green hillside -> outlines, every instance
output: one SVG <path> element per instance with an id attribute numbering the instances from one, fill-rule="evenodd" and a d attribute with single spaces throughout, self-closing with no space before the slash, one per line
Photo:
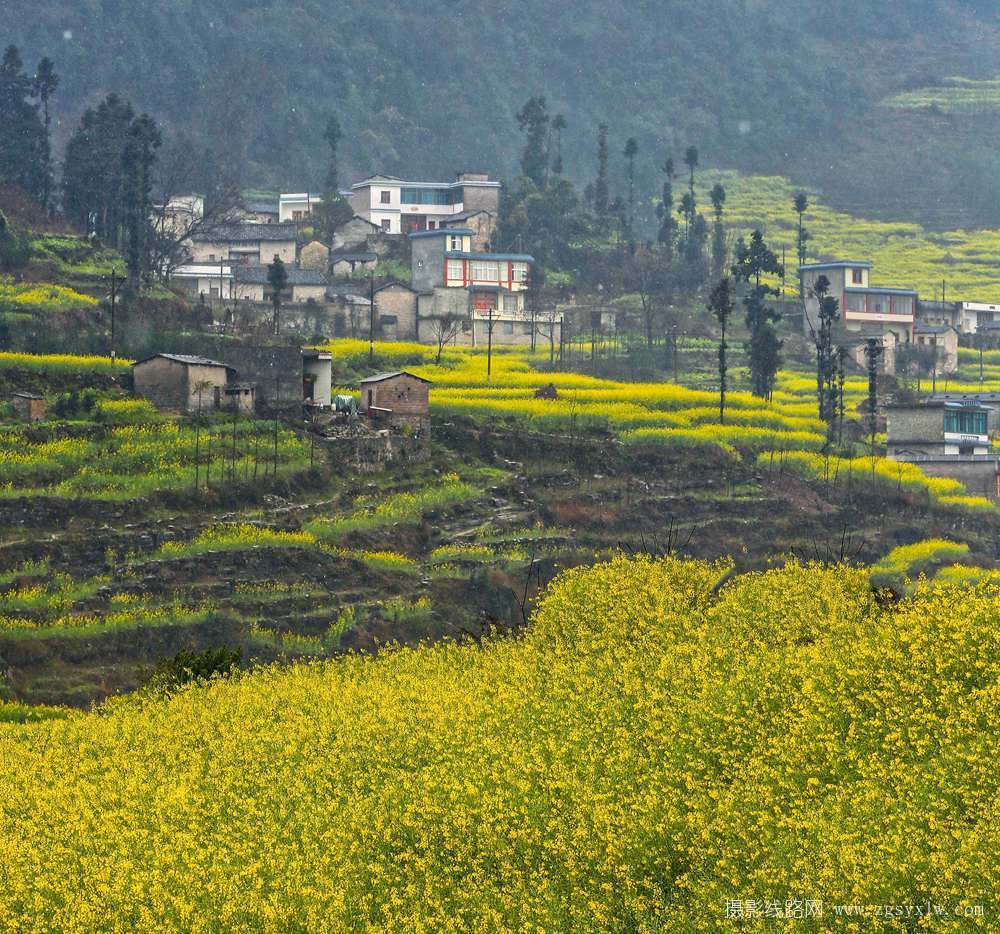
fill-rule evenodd
<path id="1" fill-rule="evenodd" d="M 443 7 L 425 0 L 385 4 L 307 0 L 292 7 L 269 0 L 206 0 L 201 4 L 155 0 L 68 5 L 63 0 L 13 0 L 8 31 L 31 63 L 44 53 L 53 57 L 64 78 L 54 103 L 62 142 L 85 105 L 109 90 L 119 91 L 166 123 L 192 131 L 214 147 L 228 165 L 243 167 L 246 183 L 285 186 L 322 182 L 323 124 L 336 111 L 344 128 L 345 175 L 381 171 L 436 175 L 472 165 L 507 175 L 515 169 L 519 142 L 514 114 L 530 94 L 546 94 L 552 112 L 565 113 L 564 148 L 568 173 L 582 181 L 592 177 L 595 127 L 602 119 L 610 123 L 613 187 L 623 190 L 621 147 L 628 135 L 638 138 L 638 183 L 653 191 L 663 154 L 697 144 L 705 164 L 790 177 L 848 199 L 865 179 L 877 178 L 872 208 L 879 216 L 924 219 L 923 211 L 967 212 L 974 226 L 1000 223 L 1000 180 L 988 140 L 975 145 L 956 144 L 953 127 L 888 123 L 878 100 L 959 74 L 985 80 L 1000 71 L 995 4 L 930 0 L 914 3 L 719 0 L 627 1 L 611 5 L 592 0 L 556 5 L 520 0 L 496 4 L 465 0 Z M 922 199 L 913 199 L 912 174 L 923 177 Z M 928 169 L 947 155 L 948 174 Z"/>
<path id="2" fill-rule="evenodd" d="M 1000 229 L 930 231 L 915 223 L 878 221 L 833 210 L 822 195 L 812 193 L 803 224 L 809 232 L 808 260 L 813 262 L 837 259 L 871 260 L 873 285 L 917 289 L 925 300 L 940 296 L 943 281 L 948 299 L 995 302 L 1000 296 L 997 261 L 1000 250 Z M 747 176 L 728 171 L 704 172 L 699 199 L 703 205 L 709 202 L 708 190 L 718 181 L 725 186 L 727 193 L 725 220 L 733 237 L 755 228 L 763 229 L 771 246 L 780 252 L 784 250 L 787 287 L 794 291 L 797 285 L 796 237 L 798 220 L 792 204 L 797 188 L 781 177 Z"/>

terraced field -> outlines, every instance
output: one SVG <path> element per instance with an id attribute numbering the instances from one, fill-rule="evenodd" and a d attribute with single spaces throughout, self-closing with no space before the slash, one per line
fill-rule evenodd
<path id="1" fill-rule="evenodd" d="M 946 285 L 948 299 L 993 302 L 1000 298 L 1000 229 L 930 231 L 914 223 L 874 221 L 832 210 L 823 201 L 822 193 L 808 192 L 810 204 L 803 221 L 811 236 L 807 249 L 809 262 L 839 259 L 872 261 L 872 285 L 916 289 L 925 300 L 940 296 L 942 280 Z M 784 255 L 786 267 L 785 290 L 796 295 L 798 286 L 796 243 L 798 218 L 793 208 L 793 197 L 799 189 L 786 179 L 778 176 L 746 176 L 732 171 L 705 171 L 701 176 L 699 203 L 710 208 L 709 189 L 719 181 L 727 190 L 724 219 L 731 237 L 744 236 L 757 227 L 764 230 L 769 247 Z"/>

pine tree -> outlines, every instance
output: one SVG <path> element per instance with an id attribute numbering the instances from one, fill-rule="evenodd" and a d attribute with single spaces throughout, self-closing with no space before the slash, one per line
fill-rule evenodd
<path id="1" fill-rule="evenodd" d="M 33 81 L 33 91 L 41 103 L 44 129 L 44 173 L 42 203 L 45 208 L 51 207 L 50 203 L 52 180 L 50 114 L 50 101 L 58 87 L 60 79 L 56 72 L 52 60 L 44 56 L 39 63 Z"/>
<path id="2" fill-rule="evenodd" d="M 754 230 L 749 247 L 741 237 L 736 246 L 736 261 L 732 268 L 733 277 L 752 286 L 743 299 L 746 325 L 750 333 L 746 348 L 748 354 L 752 393 L 762 398 L 770 398 L 781 360 L 780 353 L 782 342 L 777 336 L 773 326 L 780 318 L 779 313 L 767 304 L 765 298 L 779 294 L 778 290 L 762 281 L 766 275 L 783 275 L 783 266 L 767 245 L 760 230 Z"/>
<path id="3" fill-rule="evenodd" d="M 563 174 L 562 137 L 562 132 L 566 127 L 567 123 L 565 117 L 561 114 L 556 114 L 552 120 L 552 129 L 555 134 L 555 150 L 552 165 L 553 174 L 558 175 Z"/>
<path id="4" fill-rule="evenodd" d="M 657 214 L 660 220 L 660 227 L 657 240 L 664 246 L 664 251 L 668 262 L 673 260 L 676 240 L 677 222 L 673 216 L 674 205 L 673 184 L 675 173 L 673 159 L 668 157 L 661 168 L 665 177 L 662 187 L 661 202 L 657 209 Z"/>
<path id="5" fill-rule="evenodd" d="M 810 235 L 803 225 L 805 212 L 808 208 L 808 199 L 806 193 L 800 192 L 794 196 L 793 204 L 798 217 L 798 223 L 797 240 L 796 244 L 798 261 L 800 266 L 804 264 L 806 260 L 806 243 L 810 239 Z"/>
<path id="6" fill-rule="evenodd" d="M 24 73 L 22 60 L 17 46 L 9 45 L 0 61 L 0 184 L 19 187 L 30 196 L 40 201 L 45 198 L 47 187 L 46 179 L 49 167 L 45 129 L 33 99 L 35 91 L 31 78 Z"/>
<path id="7" fill-rule="evenodd" d="M 726 194 L 725 186 L 718 182 L 711 190 L 711 199 L 715 216 L 713 231 L 712 256 L 713 275 L 720 275 L 725 266 L 726 256 L 725 230 L 723 224 L 723 217 Z"/>
<path id="8" fill-rule="evenodd" d="M 634 236 L 634 185 L 635 177 L 634 166 L 635 158 L 638 152 L 638 145 L 636 139 L 631 137 L 625 143 L 623 154 L 628 163 L 627 175 L 628 181 L 628 237 L 631 242 Z"/>
<path id="9" fill-rule="evenodd" d="M 63 172 L 64 210 L 67 216 L 88 232 L 92 232 L 109 244 L 121 248 L 125 242 L 125 217 L 127 181 L 124 166 L 125 151 L 131 137 L 135 115 L 130 103 L 111 93 L 97 108 L 87 110 L 67 146 Z"/>
<path id="10" fill-rule="evenodd" d="M 830 283 L 826 276 L 820 275 L 813 287 L 813 292 L 819 303 L 819 327 L 815 337 L 817 365 L 817 392 L 819 417 L 828 423 L 828 435 L 832 440 L 837 413 L 837 388 L 836 384 L 837 368 L 836 353 L 833 340 L 833 326 L 839 318 L 839 301 L 829 294 Z"/>
<path id="11" fill-rule="evenodd" d="M 267 279 L 271 294 L 271 298 L 273 309 L 273 318 L 272 325 L 274 334 L 278 334 L 280 327 L 280 312 L 283 292 L 289 282 L 289 274 L 283 262 L 279 256 L 275 256 L 274 260 L 267 268 Z"/>
<path id="12" fill-rule="evenodd" d="M 323 135 L 329 150 L 327 168 L 321 204 L 312 212 L 316 230 L 322 240 L 331 241 L 337 228 L 351 219 L 354 213 L 350 205 L 340 193 L 339 180 L 338 150 L 341 137 L 341 128 L 336 116 L 330 115 Z"/>
<path id="13" fill-rule="evenodd" d="M 720 326 L 721 334 L 718 350 L 718 364 L 720 383 L 720 424 L 724 424 L 728 366 L 727 361 L 727 347 L 726 336 L 727 326 L 733 311 L 731 280 L 726 275 L 719 282 L 713 290 L 709 298 L 708 309 L 714 316 Z"/>
<path id="14" fill-rule="evenodd" d="M 122 209 L 125 228 L 124 232 L 129 283 L 134 289 L 142 282 L 148 284 L 151 272 L 150 265 L 150 255 L 152 238 L 151 221 L 151 209 L 152 173 L 157 151 L 161 144 L 161 135 L 154 121 L 146 114 L 142 114 L 132 122 L 127 140 L 122 153 L 123 203 Z"/>
<path id="15" fill-rule="evenodd" d="M 609 206 L 608 169 L 608 127 L 607 123 L 601 123 L 598 128 L 597 138 L 598 146 L 597 154 L 598 162 L 598 169 L 594 187 L 594 204 L 596 216 L 603 218 L 608 214 Z"/>
<path id="16" fill-rule="evenodd" d="M 539 187 L 544 187 L 547 180 L 547 172 L 549 159 L 546 145 L 550 120 L 547 111 L 545 96 L 532 96 L 516 116 L 520 129 L 527 134 L 521 161 L 522 174 L 528 177 Z"/>

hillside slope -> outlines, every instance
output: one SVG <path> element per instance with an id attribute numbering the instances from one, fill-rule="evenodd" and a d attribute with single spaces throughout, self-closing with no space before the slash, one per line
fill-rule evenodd
<path id="1" fill-rule="evenodd" d="M 972 2 L 878 3 L 860 0 L 830 6 L 817 0 L 763 4 L 749 0 L 630 0 L 610 6 L 597 1 L 540 5 L 536 0 L 460 0 L 444 9 L 426 0 L 380 5 L 353 0 L 305 0 L 293 7 L 270 0 L 207 0 L 203 3 L 105 0 L 70 5 L 63 0 L 13 0 L 11 41 L 23 44 L 28 62 L 49 53 L 65 76 L 57 101 L 63 139 L 84 105 L 114 88 L 160 119 L 199 132 L 233 163 L 246 162 L 248 179 L 295 186 L 322 179 L 322 128 L 328 113 L 337 112 L 345 131 L 344 154 L 348 174 L 382 171 L 437 175 L 462 166 L 480 166 L 504 175 L 514 169 L 519 142 L 513 114 L 530 94 L 541 93 L 570 121 L 564 142 L 568 172 L 582 178 L 591 176 L 594 127 L 602 120 L 610 122 L 614 167 L 626 136 L 639 138 L 639 179 L 652 188 L 663 153 L 697 143 L 710 164 L 814 178 L 832 157 L 848 175 L 866 175 L 867 156 L 884 152 L 886 139 L 857 139 L 865 117 L 887 94 L 931 83 L 950 73 L 990 78 L 998 66 L 996 5 Z M 899 164 L 919 161 L 929 138 L 919 146 L 895 144 Z M 970 180 L 1000 185 L 975 152 Z M 891 177 L 884 178 L 878 195 L 901 217 Z M 927 201 L 954 190 L 926 172 Z M 990 203 L 980 190 L 968 205 Z M 933 139 L 947 140 L 947 130 L 934 130 Z"/>

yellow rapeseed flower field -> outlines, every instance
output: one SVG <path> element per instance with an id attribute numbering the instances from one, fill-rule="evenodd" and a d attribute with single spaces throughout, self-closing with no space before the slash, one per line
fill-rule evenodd
<path id="1" fill-rule="evenodd" d="M 270 669 L 182 691 L 171 698 L 121 701 L 90 715 L 0 729 L 0 916 L 9 930 L 360 930 L 719 930 L 728 899 L 819 899 L 831 927 L 833 904 L 940 903 L 951 910 L 976 903 L 995 919 L 1000 880 L 996 838 L 1000 769 L 991 746 L 1000 724 L 1000 646 L 995 585 L 924 586 L 892 608 L 873 599 L 865 570 L 798 566 L 736 576 L 713 597 L 726 565 L 620 557 L 606 564 L 569 571 L 554 583 L 525 636 L 466 645 L 449 644 Z"/>

